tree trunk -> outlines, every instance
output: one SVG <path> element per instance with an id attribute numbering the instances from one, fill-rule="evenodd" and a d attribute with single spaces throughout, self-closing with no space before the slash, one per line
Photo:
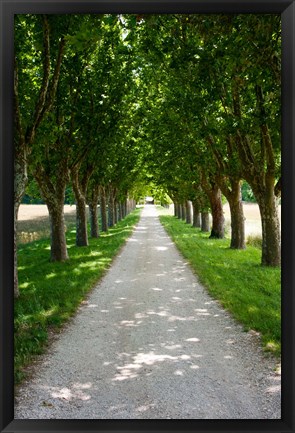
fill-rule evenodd
<path id="1" fill-rule="evenodd" d="M 230 248 L 235 249 L 246 249 L 245 236 L 245 226 L 244 222 L 245 220 L 243 210 L 243 206 L 241 201 L 236 201 L 229 201 L 231 217 L 231 241 Z"/>
<path id="2" fill-rule="evenodd" d="M 87 189 L 88 177 L 85 175 L 81 182 L 79 178 L 79 166 L 72 169 L 72 184 L 75 197 L 76 201 L 76 246 L 88 246 L 87 222 L 86 203 L 86 193 Z"/>
<path id="3" fill-rule="evenodd" d="M 210 227 L 209 214 L 208 212 L 202 212 L 201 215 L 201 231 L 204 232 L 208 232 L 210 231 Z"/>
<path id="4" fill-rule="evenodd" d="M 235 249 L 246 249 L 245 238 L 245 220 L 243 210 L 242 198 L 241 193 L 241 186 L 240 179 L 236 178 L 232 178 L 230 181 L 230 188 L 228 184 L 221 179 L 220 186 L 229 203 L 230 208 L 231 220 L 231 241 L 230 248 Z"/>
<path id="5" fill-rule="evenodd" d="M 88 198 L 88 202 L 90 218 L 90 229 L 91 237 L 94 238 L 98 238 L 99 236 L 98 212 L 99 191 L 99 186 L 95 185 L 91 190 L 90 196 Z"/>
<path id="6" fill-rule="evenodd" d="M 34 114 L 31 118 L 25 132 L 22 123 L 22 113 L 19 95 L 18 64 L 15 56 L 14 69 L 14 85 L 13 92 L 15 133 L 14 164 L 14 296 L 19 297 L 17 262 L 17 227 L 18 211 L 27 183 L 27 157 L 31 150 L 37 128 L 46 114 L 50 109 L 54 101 L 60 73 L 60 69 L 65 45 L 65 38 L 62 37 L 59 43 L 58 54 L 53 75 L 50 84 L 50 29 L 48 21 L 48 17 L 44 14 L 43 19 L 43 56 L 44 58 L 42 78 L 42 84 L 36 99 L 32 98 L 35 101 Z"/>
<path id="7" fill-rule="evenodd" d="M 192 225 L 197 228 L 201 227 L 201 218 L 199 202 L 196 200 L 195 199 L 192 203 L 193 209 L 193 221 Z"/>
<path id="8" fill-rule="evenodd" d="M 274 192 L 275 188 L 275 179 L 276 167 L 275 154 L 267 122 L 267 117 L 263 92 L 261 87 L 256 85 L 256 95 L 257 107 L 259 115 L 261 136 L 260 141 L 260 159 L 255 158 L 255 147 L 247 134 L 243 134 L 238 128 L 236 136 L 236 145 L 243 168 L 243 177 L 250 185 L 258 203 L 260 211 L 262 226 L 262 255 L 261 264 L 267 266 L 280 266 L 281 262 L 281 242 L 280 227 L 275 196 Z M 235 102 L 235 106 L 234 113 L 240 121 L 241 117 L 239 86 L 236 84 L 233 88 L 233 98 Z"/>
<path id="9" fill-rule="evenodd" d="M 220 239 L 224 238 L 224 218 L 222 200 L 221 192 L 218 186 L 215 184 L 212 188 L 210 192 L 209 197 L 211 207 L 212 219 L 212 227 L 211 231 L 210 238 L 215 238 Z"/>
<path id="10" fill-rule="evenodd" d="M 114 202 L 113 191 L 111 187 L 109 189 L 108 212 L 108 226 L 111 227 L 114 225 Z"/>
<path id="11" fill-rule="evenodd" d="M 76 199 L 76 245 L 79 246 L 88 246 L 87 222 L 86 203 L 86 202 L 84 198 L 78 198 L 80 199 Z"/>
<path id="12" fill-rule="evenodd" d="M 50 226 L 51 248 L 51 253 L 50 257 L 51 261 L 58 261 L 60 262 L 69 259 L 67 250 L 65 230 L 64 211 L 64 198 L 56 198 L 56 200 L 54 201 L 47 202 L 47 205 L 49 214 Z"/>
<path id="13" fill-rule="evenodd" d="M 122 203 L 120 200 L 118 203 L 118 221 L 119 223 L 122 219 Z"/>
<path id="14" fill-rule="evenodd" d="M 188 199 L 186 202 L 186 223 L 188 224 L 192 224 L 192 216 L 191 203 Z"/>
<path id="15" fill-rule="evenodd" d="M 271 207 L 267 206 L 263 203 L 260 203 L 259 206 L 261 216 L 262 228 L 262 259 L 261 263 L 265 266 L 273 266 L 273 267 L 281 265 L 281 246 L 280 227 L 277 209 L 277 205 L 273 203 Z"/>
<path id="16" fill-rule="evenodd" d="M 91 231 L 90 232 L 92 238 L 98 238 L 99 236 L 98 214 L 97 210 L 98 210 L 97 204 L 95 204 L 92 202 L 90 203 L 89 204 L 90 222 Z"/>
<path id="17" fill-rule="evenodd" d="M 177 208 L 178 218 L 181 219 L 182 219 L 182 208 L 180 203 L 178 203 Z"/>
<path id="18" fill-rule="evenodd" d="M 102 230 L 103 232 L 107 232 L 108 230 L 107 210 L 106 201 L 106 196 L 105 187 L 103 186 L 101 186 L 100 191 L 100 206 L 101 212 Z"/>
<path id="19" fill-rule="evenodd" d="M 124 206 L 124 200 L 122 200 L 120 204 L 120 216 L 121 220 L 124 219 L 125 215 Z"/>
<path id="20" fill-rule="evenodd" d="M 118 204 L 116 199 L 115 198 L 113 203 L 114 211 L 114 225 L 116 225 L 118 221 Z"/>
<path id="21" fill-rule="evenodd" d="M 184 201 L 181 205 L 182 220 L 184 220 L 185 222 L 186 218 L 186 204 Z"/>
<path id="22" fill-rule="evenodd" d="M 34 175 L 39 186 L 41 194 L 48 208 L 50 224 L 51 251 L 50 256 L 51 261 L 64 261 L 69 258 L 67 250 L 65 229 L 64 214 L 64 209 L 65 191 L 67 183 L 69 179 L 69 174 L 66 161 L 60 161 L 59 165 L 55 166 L 56 174 L 56 180 L 54 184 L 52 178 L 48 174 L 40 163 L 35 170 Z"/>
<path id="23" fill-rule="evenodd" d="M 231 195 L 227 197 L 229 202 L 231 218 L 231 241 L 230 248 L 235 249 L 246 249 L 245 236 L 245 225 L 244 221 L 245 221 L 243 210 L 243 206 L 241 196 L 240 185 L 239 181 L 238 184 L 232 190 Z"/>
<path id="24" fill-rule="evenodd" d="M 123 217 L 124 219 L 127 215 L 128 208 L 127 207 L 127 198 L 126 198 L 123 203 Z"/>
<path id="25" fill-rule="evenodd" d="M 177 204 L 174 200 L 173 205 L 174 203 L 174 216 L 177 217 Z"/>
<path id="26" fill-rule="evenodd" d="M 281 265 L 281 242 L 280 225 L 274 187 L 275 181 L 275 177 L 266 173 L 264 179 L 259 177 L 258 178 L 252 177 L 245 178 L 250 185 L 257 201 L 260 210 L 262 229 L 262 253 L 261 264 L 265 266 L 271 266 L 276 267 Z"/>
<path id="27" fill-rule="evenodd" d="M 175 205 L 175 210 L 176 216 L 179 220 L 180 218 L 180 206 L 179 202 L 176 202 Z"/>
<path id="28" fill-rule="evenodd" d="M 266 177 L 265 187 L 263 193 L 258 193 L 252 188 L 258 203 L 260 211 L 262 227 L 262 257 L 261 264 L 265 266 L 271 266 L 275 267 L 281 265 L 281 243 L 280 226 L 276 198 L 274 194 L 274 177 Z"/>

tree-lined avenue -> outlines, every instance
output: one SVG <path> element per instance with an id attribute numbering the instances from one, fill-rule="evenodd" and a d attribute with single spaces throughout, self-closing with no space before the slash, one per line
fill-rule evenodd
<path id="1" fill-rule="evenodd" d="M 76 315 L 63 332 L 53 343 L 49 351 L 33 367 L 34 375 L 31 380 L 25 381 L 17 393 L 14 418 L 93 419 L 168 419 L 251 419 L 280 418 L 280 378 L 274 371 L 274 365 L 270 358 L 265 358 L 254 335 L 243 332 L 241 327 L 207 293 L 191 270 L 188 264 L 181 256 L 159 222 L 155 207 L 147 204 L 134 232 L 106 275 L 84 302 Z"/>

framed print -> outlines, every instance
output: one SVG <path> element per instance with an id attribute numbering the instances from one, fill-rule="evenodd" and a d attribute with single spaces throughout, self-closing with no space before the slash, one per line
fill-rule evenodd
<path id="1" fill-rule="evenodd" d="M 102 431 L 294 432 L 294 246 L 295 12 L 294 0 L 251 1 L 175 0 L 1 1 L 1 191 L 0 195 L 1 369 L 0 428 L 1 432 Z M 38 229 L 20 219 L 20 210 L 26 207 L 40 212 Z M 257 232 L 247 232 L 253 214 L 259 220 Z"/>

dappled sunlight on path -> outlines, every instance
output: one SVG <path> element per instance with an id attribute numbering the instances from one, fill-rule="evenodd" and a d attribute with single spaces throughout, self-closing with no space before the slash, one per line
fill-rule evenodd
<path id="1" fill-rule="evenodd" d="M 279 408 L 280 378 L 273 373 L 271 364 L 265 363 L 254 335 L 245 332 L 206 292 L 190 269 L 189 265 L 180 255 L 160 224 L 154 206 L 147 205 L 134 232 L 106 275 L 87 300 L 82 303 L 79 313 L 52 347 L 32 380 L 19 390 L 16 408 L 16 418 L 78 418 L 82 419 L 183 418 L 201 419 L 260 418 L 280 417 Z M 278 399 L 278 412 L 273 414 L 273 405 L 267 405 L 270 398 Z"/>

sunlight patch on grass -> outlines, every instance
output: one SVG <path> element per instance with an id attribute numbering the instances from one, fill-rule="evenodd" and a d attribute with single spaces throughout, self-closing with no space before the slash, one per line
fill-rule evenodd
<path id="1" fill-rule="evenodd" d="M 56 273 L 50 272 L 52 273 L 50 273 L 46 275 L 45 276 L 46 280 L 47 279 L 55 278 L 56 277 Z"/>

